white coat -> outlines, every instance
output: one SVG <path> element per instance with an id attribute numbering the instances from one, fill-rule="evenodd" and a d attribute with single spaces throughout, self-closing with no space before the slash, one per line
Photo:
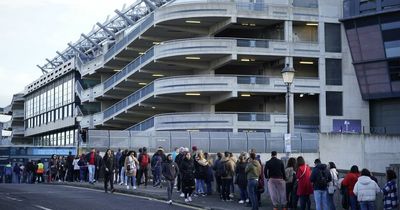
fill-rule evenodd
<path id="1" fill-rule="evenodd" d="M 380 189 L 376 182 L 371 179 L 370 177 L 366 176 L 360 176 L 354 187 L 354 189 L 353 191 L 356 196 L 358 201 L 375 201 L 376 197 L 376 194 L 380 192 Z"/>

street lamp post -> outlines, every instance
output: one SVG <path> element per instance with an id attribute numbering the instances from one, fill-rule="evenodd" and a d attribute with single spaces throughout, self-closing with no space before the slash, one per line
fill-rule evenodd
<path id="1" fill-rule="evenodd" d="M 284 140 L 285 142 L 285 146 L 286 158 L 288 159 L 290 155 L 291 151 L 291 140 L 290 121 L 290 87 L 293 82 L 294 78 L 295 70 L 294 68 L 289 66 L 289 64 L 286 64 L 286 65 L 282 70 L 281 72 L 284 84 L 286 85 L 286 104 L 287 124 L 287 133 Z"/>

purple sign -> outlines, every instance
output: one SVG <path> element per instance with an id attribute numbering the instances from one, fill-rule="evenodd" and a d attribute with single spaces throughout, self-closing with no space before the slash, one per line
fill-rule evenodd
<path id="1" fill-rule="evenodd" d="M 345 120 L 333 119 L 333 131 L 331 132 L 349 133 L 360 133 L 362 132 L 361 127 L 361 120 Z"/>

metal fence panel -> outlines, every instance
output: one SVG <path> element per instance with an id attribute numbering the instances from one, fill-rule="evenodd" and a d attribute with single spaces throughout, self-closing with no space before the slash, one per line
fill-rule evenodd
<path id="1" fill-rule="evenodd" d="M 130 148 L 136 150 L 136 151 L 140 148 L 146 147 L 148 150 L 149 151 L 151 139 L 151 133 L 147 132 L 139 132 L 131 131 L 130 134 Z"/>
<path id="2" fill-rule="evenodd" d="M 130 135 L 129 131 L 115 131 L 111 130 L 109 133 L 110 137 L 110 148 L 129 148 L 130 144 Z"/>
<path id="3" fill-rule="evenodd" d="M 203 150 L 204 152 L 208 152 L 210 148 L 209 132 L 190 132 L 191 144 L 191 146 L 195 146 L 199 149 Z"/>
<path id="4" fill-rule="evenodd" d="M 294 133 L 293 135 L 292 133 L 291 140 L 291 152 L 297 153 L 295 152 L 301 152 L 302 143 L 301 138 L 301 137 L 300 133 Z"/>
<path id="5" fill-rule="evenodd" d="M 318 152 L 319 148 L 319 137 L 318 133 L 303 133 L 301 134 L 302 140 L 302 151 L 303 153 L 312 152 Z"/>
<path id="6" fill-rule="evenodd" d="M 284 152 L 284 138 L 283 134 L 277 133 L 266 133 L 267 147 L 266 152 L 270 152 L 275 151 L 280 152 Z"/>
<path id="7" fill-rule="evenodd" d="M 109 146 L 109 131 L 105 130 L 89 130 L 88 133 L 88 146 L 92 148 L 108 148 Z"/>
<path id="8" fill-rule="evenodd" d="M 228 137 L 228 133 L 226 132 L 210 132 L 210 152 L 216 153 L 217 152 L 221 152 L 228 151 L 229 147 Z"/>
<path id="9" fill-rule="evenodd" d="M 175 132 L 171 132 L 171 147 L 173 148 L 178 147 L 186 147 L 190 149 L 190 137 L 189 132 L 183 131 L 173 131 Z"/>
<path id="10" fill-rule="evenodd" d="M 158 147 L 163 147 L 163 148 L 166 153 L 170 152 L 171 142 L 171 136 L 170 132 L 166 131 L 156 131 L 158 132 L 154 132 L 154 133 L 151 139 L 152 139 L 152 142 L 149 144 L 151 145 L 150 150 L 151 152 L 155 152 L 156 151 Z"/>
<path id="11" fill-rule="evenodd" d="M 260 132 L 256 132 L 254 133 L 247 133 L 248 141 L 248 149 L 251 150 L 255 149 L 254 150 L 259 153 L 264 153 L 266 149 L 266 142 L 265 133 Z"/>
<path id="12" fill-rule="evenodd" d="M 241 132 L 239 133 L 234 133 L 230 132 L 229 135 L 229 151 L 236 153 L 245 152 L 247 152 L 247 137 L 246 133 Z"/>

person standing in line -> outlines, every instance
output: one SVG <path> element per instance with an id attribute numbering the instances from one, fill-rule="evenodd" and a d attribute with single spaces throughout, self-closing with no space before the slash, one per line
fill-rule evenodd
<path id="1" fill-rule="evenodd" d="M 19 165 L 18 167 L 18 163 L 15 163 L 15 164 L 13 168 L 13 183 L 18 183 L 19 185 L 21 178 L 21 171 Z"/>
<path id="2" fill-rule="evenodd" d="M 143 175 L 144 177 L 144 185 L 146 188 L 149 174 L 149 169 L 150 157 L 147 153 L 147 148 L 145 147 L 143 147 L 143 151 L 140 155 L 139 158 L 139 162 L 141 170 L 140 169 L 139 181 L 141 185 L 141 182 Z"/>
<path id="3" fill-rule="evenodd" d="M 94 184 L 95 178 L 97 158 L 96 150 L 93 148 L 92 147 L 90 154 L 89 152 L 86 156 L 86 159 L 88 163 L 89 178 L 89 182 L 90 184 Z"/>
<path id="4" fill-rule="evenodd" d="M 138 161 L 137 167 L 136 178 L 136 186 L 139 186 L 141 182 L 141 180 L 139 180 L 140 175 L 141 171 L 141 169 L 140 164 L 138 159 L 142 153 L 143 152 L 142 148 L 139 148 L 138 152 L 139 152 L 136 157 Z"/>
<path id="5" fill-rule="evenodd" d="M 369 170 L 364 168 L 361 172 L 361 175 L 356 183 L 354 187 L 353 192 L 357 197 L 357 201 L 359 202 L 361 210 L 375 210 L 375 202 L 377 193 L 381 192 L 380 188 L 375 181 L 370 178 L 370 174 Z"/>
<path id="6" fill-rule="evenodd" d="M 245 170 L 247 181 L 247 187 L 249 199 L 251 204 L 252 210 L 258 210 L 258 201 L 257 197 L 258 185 L 258 181 L 259 177 L 261 174 L 261 166 L 258 160 L 256 160 L 256 154 L 252 152 L 248 160 Z"/>
<path id="7" fill-rule="evenodd" d="M 295 194 L 294 189 L 296 182 L 297 178 L 296 177 L 296 159 L 292 157 L 290 158 L 289 159 L 285 170 L 286 180 L 286 197 L 288 202 L 287 207 L 292 209 L 296 209 L 297 205 L 296 192 Z"/>
<path id="8" fill-rule="evenodd" d="M 127 177 L 127 184 L 126 188 L 129 189 L 129 184 L 131 184 L 134 191 L 136 188 L 136 180 L 137 166 L 139 163 L 135 156 L 135 151 L 130 151 L 127 156 L 124 163 L 125 173 Z"/>
<path id="9" fill-rule="evenodd" d="M 220 174 L 221 174 L 222 188 L 222 201 L 232 201 L 232 199 L 230 197 L 230 190 L 232 179 L 233 181 L 235 164 L 233 161 L 230 156 L 230 152 L 226 151 L 224 154 L 224 156 L 221 160 L 220 165 L 218 169 Z"/>
<path id="10" fill-rule="evenodd" d="M 153 156 L 151 160 L 151 168 L 153 175 L 153 187 L 163 186 L 161 184 L 161 168 L 163 160 L 162 156 L 163 154 L 163 149 L 161 149 L 159 148 L 155 154 Z"/>
<path id="11" fill-rule="evenodd" d="M 338 172 L 337 172 L 335 163 L 331 162 L 329 162 L 329 168 L 332 179 L 332 180 L 328 185 L 328 202 L 329 210 L 336 210 L 334 199 L 334 195 L 336 190 L 338 190 Z"/>
<path id="12" fill-rule="evenodd" d="M 271 155 L 271 159 L 265 163 L 264 173 L 265 177 L 268 181 L 268 187 L 270 196 L 274 207 L 273 209 L 276 210 L 279 208 L 286 209 L 287 202 L 286 197 L 286 184 L 285 182 L 286 178 L 284 166 L 283 162 L 277 158 L 277 152 L 272 150 Z"/>
<path id="13" fill-rule="evenodd" d="M 81 182 L 85 181 L 86 183 L 85 173 L 87 166 L 87 164 L 85 160 L 85 156 L 86 155 L 82 154 L 79 159 L 78 164 L 80 168 L 80 182 Z"/>
<path id="14" fill-rule="evenodd" d="M 108 193 L 108 182 L 110 183 L 111 191 L 112 194 L 114 191 L 113 180 L 115 169 L 115 164 L 116 162 L 113 154 L 111 150 L 109 149 L 107 149 L 106 153 L 103 158 L 103 164 L 102 168 L 104 173 L 104 187 L 105 193 Z"/>
<path id="15" fill-rule="evenodd" d="M 219 194 L 220 195 L 220 199 L 222 199 L 222 186 L 221 175 L 219 173 L 218 169 L 220 166 L 222 157 L 222 153 L 218 152 L 217 154 L 217 158 L 214 162 L 213 166 L 214 174 L 216 182 L 216 190 Z"/>
<path id="16" fill-rule="evenodd" d="M 74 158 L 75 160 L 74 156 L 73 156 L 71 151 L 69 151 L 66 161 L 67 177 L 66 181 L 67 180 L 69 182 L 73 182 L 74 167 L 73 164 Z"/>
<path id="17" fill-rule="evenodd" d="M 48 181 L 49 180 L 51 182 L 55 181 L 56 179 L 57 174 L 58 170 L 57 169 L 58 161 L 57 156 L 53 154 L 49 162 L 50 174 Z"/>
<path id="18" fill-rule="evenodd" d="M 196 190 L 196 194 L 205 196 L 205 181 L 207 174 L 208 163 L 204 156 L 203 152 L 200 150 L 199 150 L 196 155 L 194 160 L 195 170 L 195 174 Z"/>
<path id="19" fill-rule="evenodd" d="M 185 202 L 191 202 L 192 200 L 191 196 L 195 188 L 194 169 L 194 163 L 190 153 L 188 152 L 185 153 L 185 158 L 183 159 L 181 164 L 182 184 L 182 191 L 184 194 Z"/>
<path id="20" fill-rule="evenodd" d="M 44 182 L 44 178 L 43 175 L 45 170 L 44 169 L 44 164 L 40 161 L 42 160 L 38 160 L 37 168 L 36 172 L 38 179 L 38 183 L 40 183 Z"/>
<path id="21" fill-rule="evenodd" d="M 102 168 L 103 160 L 101 156 L 100 155 L 100 151 L 96 151 L 96 168 L 94 182 L 98 181 L 100 176 L 101 168 Z"/>
<path id="22" fill-rule="evenodd" d="M 179 170 L 178 165 L 174 162 L 171 154 L 170 153 L 167 157 L 167 159 L 162 165 L 162 174 L 164 177 L 167 183 L 167 193 L 168 199 L 167 203 L 171 205 L 172 205 L 172 194 L 175 183 L 175 180 L 179 172 Z"/>
<path id="23" fill-rule="evenodd" d="M 8 164 L 7 163 L 4 169 L 5 179 L 5 183 L 12 183 L 12 173 L 13 169 L 10 161 Z"/>
<path id="24" fill-rule="evenodd" d="M 329 209 L 328 204 L 328 183 L 332 181 L 332 178 L 329 169 L 328 169 L 326 164 L 322 164 L 319 158 L 314 161 L 315 166 L 312 171 L 311 175 L 310 180 L 313 184 L 314 190 L 314 197 L 316 205 L 316 210 L 327 210 Z"/>
<path id="25" fill-rule="evenodd" d="M 357 197 L 355 195 L 353 191 L 355 185 L 358 180 L 358 178 L 360 175 L 358 167 L 359 166 L 353 165 L 351 168 L 349 173 L 347 174 L 346 175 L 341 184 L 345 187 L 347 188 L 347 194 L 348 192 L 350 202 L 351 210 L 359 210 L 359 206 L 357 201 Z"/>
<path id="26" fill-rule="evenodd" d="M 256 155 L 256 159 L 259 163 L 261 168 L 261 172 L 258 180 L 257 195 L 258 206 L 261 207 L 261 194 L 265 192 L 265 187 L 264 176 L 262 172 L 264 171 L 260 155 Z"/>
<path id="27" fill-rule="evenodd" d="M 310 167 L 306 164 L 304 158 L 300 155 L 297 159 L 297 167 L 296 176 L 298 184 L 297 191 L 297 196 L 299 197 L 301 210 L 310 210 L 311 208 L 311 203 L 310 196 L 313 192 L 313 188 L 310 179 L 311 175 L 311 171 Z"/>
<path id="28" fill-rule="evenodd" d="M 386 171 L 387 184 L 386 182 L 385 186 L 382 189 L 383 194 L 383 198 L 384 210 L 388 210 L 397 209 L 399 205 L 398 206 L 397 187 L 396 180 L 397 178 L 396 173 L 392 170 L 390 169 Z"/>
<path id="29" fill-rule="evenodd" d="M 174 161 L 177 165 L 179 168 L 179 172 L 177 176 L 177 192 L 181 192 L 182 186 L 182 181 L 181 170 L 180 166 L 181 168 L 181 163 L 184 157 L 183 152 L 184 152 L 184 148 L 182 147 L 179 148 L 179 153 L 176 157 Z M 184 195 L 185 194 L 181 193 L 180 197 L 184 197 Z"/>
<path id="30" fill-rule="evenodd" d="M 77 155 L 73 161 L 72 163 L 73 167 L 73 181 L 75 182 L 79 182 L 80 178 L 79 177 L 80 171 L 79 160 L 79 156 Z"/>
<path id="31" fill-rule="evenodd" d="M 249 198 L 247 191 L 247 179 L 246 172 L 247 160 L 246 153 L 242 153 L 239 157 L 238 161 L 236 165 L 235 171 L 236 177 L 235 181 L 239 188 L 240 192 L 240 199 L 238 203 L 241 204 L 243 204 L 250 199 Z"/>
<path id="32" fill-rule="evenodd" d="M 124 165 L 127 155 L 128 157 L 128 151 L 126 148 L 122 153 L 121 158 L 120 156 L 119 164 L 121 168 L 120 173 L 120 181 L 119 185 L 123 185 L 123 184 L 127 185 L 126 175 L 126 171 L 124 166 L 125 164 Z"/>
<path id="33" fill-rule="evenodd" d="M 114 183 L 117 184 L 120 182 L 120 171 L 122 166 L 120 166 L 120 159 L 122 155 L 122 154 L 120 147 L 115 155 L 116 165 L 116 171 L 114 175 Z"/>
<path id="34" fill-rule="evenodd" d="M 212 183 L 214 180 L 213 172 L 212 171 L 212 160 L 208 152 L 204 153 L 204 157 L 206 160 L 208 164 L 206 174 L 205 185 L 206 183 L 206 194 L 208 195 L 212 195 Z"/>

